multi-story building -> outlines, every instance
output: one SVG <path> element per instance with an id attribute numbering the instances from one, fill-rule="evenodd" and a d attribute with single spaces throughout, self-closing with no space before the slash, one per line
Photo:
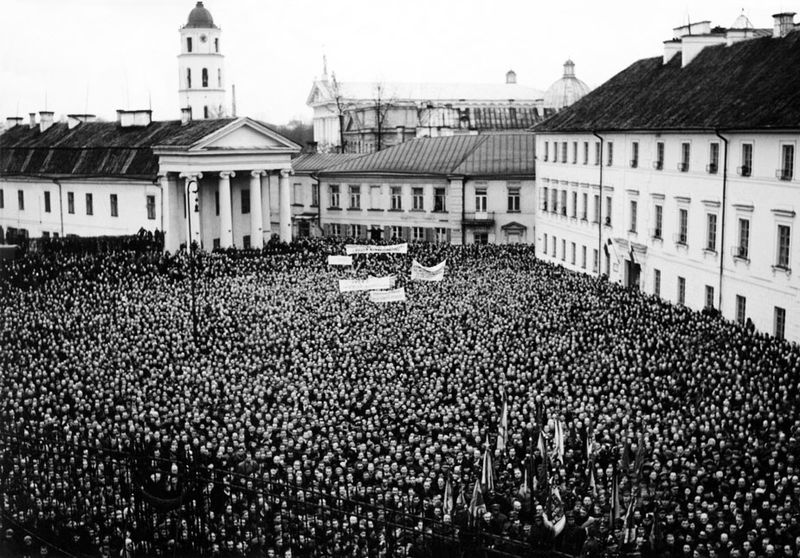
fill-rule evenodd
<path id="1" fill-rule="evenodd" d="M 708 21 L 677 28 L 673 39 L 666 41 L 664 57 L 641 59 L 568 108 L 535 127 L 537 135 L 537 251 L 540 256 L 574 270 L 607 275 L 610 279 L 696 309 L 711 307 L 742 323 L 749 321 L 759 330 L 800 341 L 800 283 L 796 212 L 800 207 L 800 185 L 795 170 L 800 129 L 800 65 L 800 36 L 791 14 L 776 14 L 773 29 L 755 29 L 742 17 L 732 29 L 712 28 Z"/>
<path id="2" fill-rule="evenodd" d="M 319 171 L 320 221 L 324 234 L 379 240 L 394 239 L 461 243 L 531 243 L 533 238 L 534 184 L 534 138 L 530 133 L 475 136 L 466 135 L 437 138 L 420 138 L 371 154 L 360 156 Z"/>

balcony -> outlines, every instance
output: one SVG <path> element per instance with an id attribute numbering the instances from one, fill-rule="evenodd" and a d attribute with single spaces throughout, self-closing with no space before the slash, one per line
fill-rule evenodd
<path id="1" fill-rule="evenodd" d="M 788 168 L 781 168 L 776 170 L 776 178 L 777 178 L 783 181 L 791 181 L 793 177 L 793 170 Z"/>
<path id="2" fill-rule="evenodd" d="M 737 172 L 740 176 L 744 177 L 748 177 L 751 176 L 752 171 L 751 167 L 747 165 L 744 165 L 737 168 Z"/>
<path id="3" fill-rule="evenodd" d="M 478 227 L 482 227 L 493 226 L 495 222 L 495 212 L 468 212 L 464 214 L 463 223 L 465 226 Z"/>

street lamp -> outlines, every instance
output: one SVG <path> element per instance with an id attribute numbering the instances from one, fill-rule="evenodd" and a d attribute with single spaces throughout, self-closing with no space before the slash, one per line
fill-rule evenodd
<path id="1" fill-rule="evenodd" d="M 186 183 L 187 192 L 186 197 L 188 229 L 188 236 L 187 243 L 189 252 L 190 260 L 191 304 L 192 330 L 195 343 L 197 342 L 197 324 L 196 301 L 196 289 L 195 252 L 197 243 L 193 240 L 192 227 L 192 213 L 198 213 L 198 221 L 199 219 L 199 198 L 196 197 L 199 191 L 199 186 L 196 179 L 191 179 Z M 192 199 L 194 199 L 194 207 L 191 207 Z"/>

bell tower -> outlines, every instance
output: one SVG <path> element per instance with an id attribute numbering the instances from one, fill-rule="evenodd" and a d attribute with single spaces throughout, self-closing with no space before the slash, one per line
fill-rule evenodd
<path id="1" fill-rule="evenodd" d="M 178 57 L 179 81 L 179 108 L 191 108 L 191 118 L 195 120 L 221 118 L 226 115 L 225 104 L 224 57 L 221 53 L 220 28 L 216 26 L 210 13 L 204 6 L 202 1 L 198 1 L 190 13 L 186 24 L 180 28 L 181 47 Z"/>

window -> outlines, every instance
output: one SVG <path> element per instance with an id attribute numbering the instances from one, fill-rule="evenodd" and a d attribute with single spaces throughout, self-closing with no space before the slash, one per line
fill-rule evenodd
<path id="1" fill-rule="evenodd" d="M 295 205 L 304 205 L 303 200 L 302 183 L 293 183 L 292 188 L 292 203 Z"/>
<path id="2" fill-rule="evenodd" d="M 717 223 L 717 215 L 710 212 L 707 216 L 707 237 L 706 250 L 716 252 Z"/>
<path id="3" fill-rule="evenodd" d="M 586 165 L 588 164 L 589 152 L 589 143 L 590 142 L 586 141 L 583 144 L 583 164 Z"/>
<path id="4" fill-rule="evenodd" d="M 93 194 L 91 193 L 87 193 L 85 194 L 85 198 L 86 214 L 89 215 L 93 215 Z"/>
<path id="5" fill-rule="evenodd" d="M 416 227 L 412 227 L 412 237 L 414 241 L 422 241 L 425 239 L 425 235 L 424 228 L 422 227 L 414 226 Z"/>
<path id="6" fill-rule="evenodd" d="M 192 77 L 191 70 L 189 67 L 187 70 L 186 80 L 187 82 L 187 88 L 191 88 L 192 86 Z"/>
<path id="7" fill-rule="evenodd" d="M 68 214 L 75 214 L 74 193 L 72 192 L 68 192 L 67 195 Z"/>
<path id="8" fill-rule="evenodd" d="M 45 238 L 50 238 L 50 234 L 49 231 L 42 231 L 42 237 Z"/>
<path id="9" fill-rule="evenodd" d="M 680 306 L 685 304 L 686 284 L 685 278 L 679 276 L 677 279 L 677 286 L 678 290 L 677 295 L 677 302 Z"/>
<path id="10" fill-rule="evenodd" d="M 250 189 L 241 189 L 241 214 L 250 214 Z"/>
<path id="11" fill-rule="evenodd" d="M 118 217 L 118 199 L 117 194 L 110 194 L 110 215 L 113 217 Z"/>
<path id="12" fill-rule="evenodd" d="M 329 187 L 329 206 L 332 208 L 340 208 L 340 186 L 332 183 Z"/>
<path id="13" fill-rule="evenodd" d="M 679 208 L 679 230 L 677 242 L 684 245 L 687 243 L 688 233 L 688 210 L 684 208 Z"/>
<path id="14" fill-rule="evenodd" d="M 558 142 L 553 142 L 553 162 L 558 162 Z"/>
<path id="15" fill-rule="evenodd" d="M 736 295 L 736 320 L 739 324 L 744 325 L 746 320 L 746 298 L 740 295 Z"/>
<path id="16" fill-rule="evenodd" d="M 630 205 L 630 232 L 637 233 L 638 204 L 637 200 L 631 200 Z"/>
<path id="17" fill-rule="evenodd" d="M 215 211 L 215 215 L 219 216 L 220 212 L 220 203 L 219 190 L 216 190 L 214 193 Z"/>
<path id="18" fill-rule="evenodd" d="M 350 236 L 353 238 L 361 238 L 362 236 L 362 226 L 357 224 L 352 224 L 354 225 L 350 225 Z"/>
<path id="19" fill-rule="evenodd" d="M 554 187 L 551 192 L 551 212 L 553 213 L 557 213 L 558 195 L 558 190 Z"/>
<path id="20" fill-rule="evenodd" d="M 192 37 L 187 37 L 186 41 L 187 45 L 187 52 L 191 53 L 192 51 L 193 44 L 192 43 Z"/>
<path id="21" fill-rule="evenodd" d="M 156 220 L 155 195 L 146 195 L 146 203 L 147 219 L 152 220 Z"/>
<path id="22" fill-rule="evenodd" d="M 446 212 L 445 197 L 445 188 L 434 188 L 434 212 Z"/>
<path id="23" fill-rule="evenodd" d="M 744 177 L 749 177 L 752 173 L 753 143 L 742 143 L 741 160 L 741 165 L 738 170 L 740 175 Z"/>
<path id="24" fill-rule="evenodd" d="M 4 207 L 4 189 L 0 188 L 0 209 L 3 209 Z"/>
<path id="25" fill-rule="evenodd" d="M 610 276 L 611 266 L 611 260 L 609 256 L 607 255 L 605 262 L 605 274 L 607 277 Z"/>
<path id="26" fill-rule="evenodd" d="M 45 190 L 44 195 L 44 210 L 47 214 L 51 212 L 51 203 L 50 192 Z"/>
<path id="27" fill-rule="evenodd" d="M 520 212 L 520 190 L 517 188 L 510 188 L 508 191 L 508 195 L 507 206 L 508 212 Z"/>
<path id="28" fill-rule="evenodd" d="M 333 223 L 330 228 L 332 236 L 342 236 L 342 233 L 341 224 L 337 223 Z"/>
<path id="29" fill-rule="evenodd" d="M 612 223 L 612 199 L 609 195 L 605 198 L 606 200 L 606 209 L 605 224 L 610 227 Z"/>
<path id="30" fill-rule="evenodd" d="M 658 269 L 654 269 L 653 282 L 653 294 L 660 297 L 661 289 L 661 271 Z"/>
<path id="31" fill-rule="evenodd" d="M 349 209 L 360 209 L 361 205 L 360 201 L 360 185 L 349 185 Z"/>
<path id="32" fill-rule="evenodd" d="M 552 256 L 553 258 L 557 257 L 557 239 L 554 235 L 552 238 L 552 245 L 551 243 L 552 249 Z"/>
<path id="33" fill-rule="evenodd" d="M 577 214 L 578 198 L 578 193 L 576 192 L 572 192 L 572 196 L 571 209 L 572 207 L 571 216 L 572 218 L 576 218 Z"/>
<path id="34" fill-rule="evenodd" d="M 222 82 L 221 69 L 218 69 L 217 73 L 218 81 L 218 87 L 221 88 L 222 86 Z"/>
<path id="35" fill-rule="evenodd" d="M 599 268 L 599 253 L 597 249 L 593 249 L 593 268 L 592 268 L 594 273 L 597 273 Z"/>
<path id="36" fill-rule="evenodd" d="M 395 239 L 402 239 L 403 235 L 402 233 L 403 227 L 399 226 L 392 226 L 391 229 L 392 238 Z"/>
<path id="37" fill-rule="evenodd" d="M 488 232 L 475 232 L 473 235 L 474 244 L 484 245 L 488 244 Z"/>
<path id="38" fill-rule="evenodd" d="M 391 189 L 391 210 L 402 210 L 402 188 L 398 186 L 392 186 Z"/>
<path id="39" fill-rule="evenodd" d="M 586 269 L 587 265 L 587 249 L 585 245 L 583 245 L 581 251 L 581 267 L 582 269 Z"/>
<path id="40" fill-rule="evenodd" d="M 776 267 L 783 269 L 789 269 L 790 259 L 790 246 L 791 228 L 787 225 L 778 225 L 778 245 Z"/>
<path id="41" fill-rule="evenodd" d="M 475 202 L 475 208 L 476 212 L 481 213 L 487 211 L 487 193 L 486 189 L 476 189 Z"/>
<path id="42" fill-rule="evenodd" d="M 215 38 L 214 41 L 215 52 L 219 53 L 219 38 Z"/>
<path id="43" fill-rule="evenodd" d="M 738 244 L 736 254 L 737 257 L 744 259 L 749 259 L 749 228 L 750 223 L 749 219 L 740 218 L 738 221 Z"/>
<path id="44" fill-rule="evenodd" d="M 543 160 L 546 162 L 548 161 L 549 157 L 549 142 L 545 141 L 544 144 L 544 156 Z"/>
<path id="45" fill-rule="evenodd" d="M 599 167 L 601 160 L 601 142 L 597 141 L 596 143 L 595 141 L 595 160 L 594 164 Z"/>
<path id="46" fill-rule="evenodd" d="M 657 170 L 662 170 L 664 165 L 664 142 L 656 142 L 656 159 L 654 163 L 654 168 Z"/>
<path id="47" fill-rule="evenodd" d="M 548 209 L 549 188 L 544 186 L 543 190 L 543 198 L 542 211 L 547 213 Z"/>
<path id="48" fill-rule="evenodd" d="M 421 211 L 424 210 L 424 199 L 423 188 L 419 187 L 413 187 L 412 190 L 412 206 L 413 210 Z"/>
<path id="49" fill-rule="evenodd" d="M 562 261 L 566 261 L 566 240 L 562 238 L 561 243 L 561 259 Z"/>
<path id="50" fill-rule="evenodd" d="M 574 265 L 576 264 L 577 250 L 576 243 L 572 241 L 571 246 L 571 264 Z"/>
<path id="51" fill-rule="evenodd" d="M 243 249 L 247 249 L 251 248 L 251 236 L 249 235 L 244 235 L 243 238 Z"/>
<path id="52" fill-rule="evenodd" d="M 600 197 L 597 193 L 594 196 L 594 218 L 593 223 L 600 223 L 600 216 L 601 208 Z"/>
<path id="53" fill-rule="evenodd" d="M 437 243 L 443 243 L 447 242 L 447 235 L 448 229 L 446 228 L 437 227 L 435 230 L 436 240 Z M 488 232 L 487 235 L 487 240 L 484 244 L 488 243 Z"/>
<path id="54" fill-rule="evenodd" d="M 655 207 L 655 226 L 653 232 L 653 238 L 658 239 L 662 238 L 663 212 L 663 206 L 658 203 Z"/>
<path id="55" fill-rule="evenodd" d="M 690 158 L 690 150 L 691 146 L 689 142 L 683 142 L 681 145 L 681 161 L 678 165 L 678 170 L 682 172 L 686 172 L 689 170 Z"/>
<path id="56" fill-rule="evenodd" d="M 214 250 L 218 250 L 222 247 L 221 246 L 220 238 L 216 238 L 212 239 L 212 249 Z"/>
<path id="57" fill-rule="evenodd" d="M 583 192 L 582 197 L 582 220 L 585 221 L 587 220 L 588 208 L 588 194 Z"/>
<path id="58" fill-rule="evenodd" d="M 718 172 L 719 158 L 719 143 L 717 142 L 710 143 L 709 158 L 709 164 L 707 170 L 710 174 L 715 174 Z"/>
<path id="59" fill-rule="evenodd" d="M 784 339 L 785 333 L 786 312 L 784 308 L 779 307 L 775 306 L 774 309 L 774 336 L 779 339 Z"/>
<path id="60" fill-rule="evenodd" d="M 572 148 L 573 153 L 572 162 L 573 164 L 577 164 L 578 154 L 578 142 L 574 141 L 572 145 L 573 150 Z"/>
<path id="61" fill-rule="evenodd" d="M 714 299 L 714 292 L 715 290 L 713 286 L 707 285 L 705 287 L 705 308 L 715 308 Z"/>
<path id="62" fill-rule="evenodd" d="M 613 149 L 614 145 L 613 142 L 608 141 L 607 146 L 607 166 L 613 166 Z"/>
<path id="63" fill-rule="evenodd" d="M 562 189 L 561 194 L 561 199 L 560 212 L 562 216 L 566 216 L 567 214 L 567 191 Z"/>
<path id="64" fill-rule="evenodd" d="M 312 184 L 311 193 L 312 193 L 312 197 L 311 206 L 314 207 L 318 207 L 319 205 L 319 183 L 314 183 L 316 184 Z"/>
<path id="65" fill-rule="evenodd" d="M 639 142 L 634 141 L 636 142 L 632 142 L 632 151 L 631 168 L 637 168 L 639 163 Z"/>
<path id="66" fill-rule="evenodd" d="M 369 191 L 370 209 L 381 209 L 381 185 L 370 185 Z"/>
<path id="67" fill-rule="evenodd" d="M 203 107 L 204 118 L 207 119 L 209 118 L 209 109 L 207 105 Z"/>
<path id="68" fill-rule="evenodd" d="M 202 87 L 208 87 L 208 72 L 207 68 L 203 68 L 201 73 Z"/>
<path id="69" fill-rule="evenodd" d="M 782 156 L 781 167 L 778 172 L 778 177 L 782 180 L 792 180 L 793 176 L 794 156 L 794 145 L 790 144 L 785 144 L 781 146 Z"/>
<path id="70" fill-rule="evenodd" d="M 543 254 L 547 255 L 548 243 L 548 237 L 547 233 L 544 233 L 543 238 Z"/>
<path id="71" fill-rule="evenodd" d="M 561 158 L 564 163 L 568 163 L 568 157 L 567 152 L 568 148 L 568 144 L 566 141 L 562 142 L 562 148 Z"/>

